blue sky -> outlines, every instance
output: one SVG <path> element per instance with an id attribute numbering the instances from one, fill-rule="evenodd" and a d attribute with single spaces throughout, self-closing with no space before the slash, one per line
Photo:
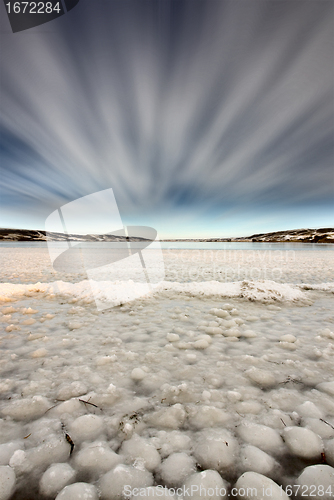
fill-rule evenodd
<path id="1" fill-rule="evenodd" d="M 247 235 L 260 232 L 307 227 L 333 226 L 334 198 L 333 149 L 333 79 L 334 5 L 332 1 L 236 0 L 82 0 L 69 14 L 47 24 L 18 33 L 12 34 L 2 4 L 1 39 L 1 173 L 0 180 L 1 226 L 43 229 L 45 220 L 52 211 L 72 200 L 106 188 L 113 188 L 124 223 L 155 226 L 161 237 L 210 237 Z"/>

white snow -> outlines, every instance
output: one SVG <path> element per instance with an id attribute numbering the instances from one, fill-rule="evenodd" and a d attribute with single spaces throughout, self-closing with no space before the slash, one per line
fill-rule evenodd
<path id="1" fill-rule="evenodd" d="M 231 283 L 222 283 L 215 281 L 199 283 L 183 283 L 163 281 L 155 288 L 155 293 L 164 292 L 173 292 L 179 294 L 185 294 L 195 297 L 240 297 L 255 301 L 268 302 L 273 300 L 280 301 L 303 301 L 304 294 L 299 287 L 267 280 L 257 281 L 244 281 Z M 0 283 L 0 296 L 6 298 L 28 296 L 32 293 L 42 294 L 46 297 L 59 293 L 65 297 L 72 297 L 78 300 L 92 297 L 92 284 L 88 279 L 77 283 L 72 283 L 61 281 L 57 281 L 53 283 L 39 283 L 28 285 L 4 283 Z M 146 285 L 141 284 L 130 281 L 105 282 L 101 281 L 97 282 L 93 292 L 95 300 L 103 302 L 107 301 L 114 305 L 118 305 L 137 297 L 143 287 L 146 292 Z M 324 287 L 329 287 L 325 283 Z"/>
<path id="2" fill-rule="evenodd" d="M 328 464 L 334 465 L 334 395 L 333 268 L 330 251 L 296 251 L 294 255 L 274 250 L 266 251 L 237 250 L 235 254 L 170 250 L 165 255 L 166 279 L 149 294 L 129 302 L 123 301 L 139 288 L 128 280 L 105 284 L 97 294 L 100 301 L 112 297 L 115 307 L 97 311 L 88 282 L 83 275 L 56 273 L 51 267 L 44 249 L 30 248 L 5 249 L 0 247 L 0 256 L 4 257 L 0 280 L 0 324 L 2 331 L 0 343 L 0 465 L 13 476 L 18 498 L 24 498 L 25 488 L 50 498 L 74 499 L 84 495 L 95 498 L 120 500 L 125 485 L 144 489 L 154 484 L 151 494 L 168 498 L 166 491 L 156 486 L 175 488 L 179 485 L 235 487 L 240 474 L 239 484 L 265 484 L 277 494 L 278 485 L 298 484 L 296 480 L 326 482 L 333 469 L 322 464 L 324 454 Z M 250 273 L 256 267 L 256 277 Z"/>

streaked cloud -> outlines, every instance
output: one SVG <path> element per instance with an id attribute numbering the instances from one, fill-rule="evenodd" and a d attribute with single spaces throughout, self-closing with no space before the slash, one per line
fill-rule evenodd
<path id="1" fill-rule="evenodd" d="M 178 212 L 220 214 L 239 206 L 248 209 L 270 206 L 277 212 L 293 204 L 311 209 L 333 198 L 333 7 L 332 1 L 210 0 L 159 0 L 125 1 L 82 0 L 70 14 L 48 24 L 19 34 L 3 34 L 1 103 L 2 125 L 1 197 L 8 212 L 41 221 L 60 204 L 108 187 L 113 187 L 121 212 L 133 217 L 140 214 Z M 4 17 L 2 27 L 7 30 L 8 21 Z"/>

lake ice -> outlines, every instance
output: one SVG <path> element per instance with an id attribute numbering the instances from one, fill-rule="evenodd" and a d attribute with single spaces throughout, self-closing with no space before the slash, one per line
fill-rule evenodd
<path id="1" fill-rule="evenodd" d="M 164 250 L 166 278 L 151 294 L 129 302 L 115 292 L 114 307 L 98 312 L 84 275 L 54 272 L 46 247 L 0 246 L 1 275 L 0 280 L 0 368 L 0 499 L 117 499 L 126 498 L 125 486 L 151 498 L 170 498 L 177 487 L 185 499 L 223 499 L 222 491 L 239 498 L 286 498 L 290 485 L 303 496 L 326 499 L 334 496 L 334 319 L 333 250 L 328 246 L 317 249 L 253 249 Z M 247 487 L 257 489 L 256 496 L 247 496 Z M 207 497 L 198 494 L 200 487 L 207 490 Z M 136 285 L 125 283 L 126 290 Z M 219 494 L 208 494 L 210 488 Z M 262 493 L 268 487 L 269 497 Z"/>

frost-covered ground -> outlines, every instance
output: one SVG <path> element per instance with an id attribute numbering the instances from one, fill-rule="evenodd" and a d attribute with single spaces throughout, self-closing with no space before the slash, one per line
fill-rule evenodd
<path id="1" fill-rule="evenodd" d="M 291 495 L 289 484 L 304 497 L 329 498 L 334 496 L 334 318 L 333 253 L 331 249 L 290 251 L 276 250 L 165 250 L 164 255 L 166 277 L 153 294 L 121 305 L 115 294 L 115 307 L 98 312 L 85 276 L 54 273 L 46 248 L 0 248 L 1 271 L 0 282 L 0 368 L 0 499 L 117 499 L 134 488 L 147 497 L 172 490 L 140 489 L 154 485 L 178 488 L 184 499 L 218 499 L 230 494 L 245 498 L 286 498 L 284 491 Z"/>

